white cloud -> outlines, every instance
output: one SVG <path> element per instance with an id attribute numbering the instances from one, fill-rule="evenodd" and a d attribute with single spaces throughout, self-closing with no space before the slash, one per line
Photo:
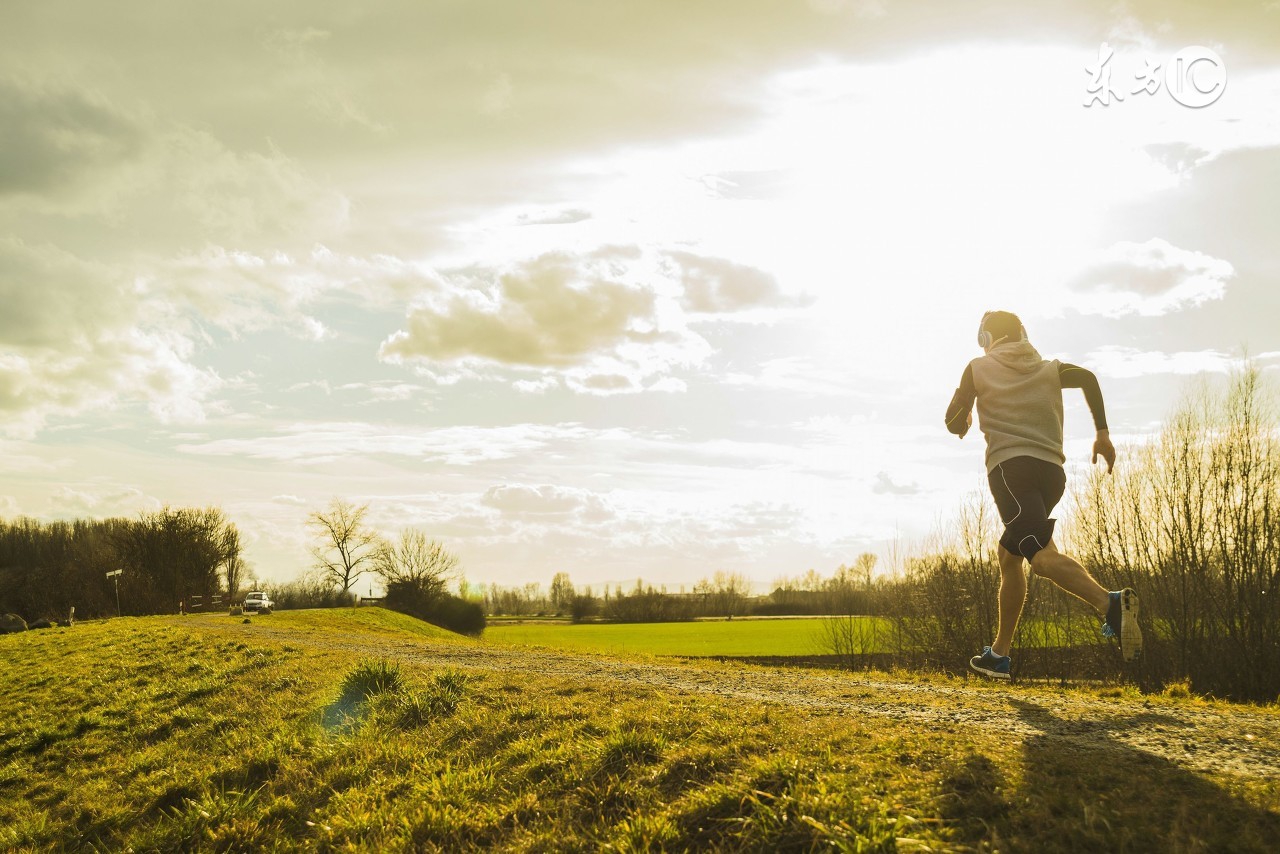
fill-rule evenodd
<path id="1" fill-rule="evenodd" d="M 427 265 L 380 253 L 364 257 L 338 253 L 319 243 L 306 251 L 292 254 L 280 251 L 258 253 L 211 245 L 199 251 L 164 259 L 150 259 L 144 287 L 158 297 L 182 302 L 200 317 L 234 334 L 277 329 L 302 340 L 323 341 L 332 334 L 325 324 L 311 313 L 328 305 L 345 301 L 365 308 L 388 308 L 443 287 L 438 276 Z"/>
<path id="2" fill-rule="evenodd" d="M 560 384 L 582 394 L 605 395 L 651 390 L 676 391 L 683 387 L 673 371 L 700 365 L 711 352 L 710 344 L 690 326 L 708 319 L 742 318 L 767 323 L 776 318 L 776 309 L 797 306 L 801 301 L 781 294 L 774 276 L 757 268 L 683 250 L 656 252 L 628 246 L 609 246 L 581 252 L 553 252 L 495 268 L 477 266 L 444 272 L 440 288 L 422 291 L 409 308 L 406 327 L 384 340 L 379 356 L 392 363 L 409 363 L 434 376 L 452 377 L 455 371 L 512 382 L 517 390 L 538 393 Z"/>
<path id="3" fill-rule="evenodd" d="M 592 582 L 640 577 L 657 584 L 692 584 L 701 576 L 727 567 L 763 574 L 775 571 L 778 553 L 800 542 L 817 552 L 823 549 L 809 529 L 809 516 L 803 508 L 785 502 L 721 499 L 684 502 L 681 497 L 648 495 L 641 492 L 611 492 L 607 498 L 587 490 L 560 486 L 504 485 L 478 495 L 421 496 L 394 514 L 409 520 L 427 520 L 431 530 L 447 535 L 463 557 L 469 576 L 507 581 L 550 577 L 554 571 L 583 569 L 593 574 Z M 524 555 L 517 569 L 507 555 Z"/>
<path id="4" fill-rule="evenodd" d="M 409 383 L 392 382 L 388 383 L 371 383 L 368 389 L 372 400 L 379 401 L 407 401 L 421 395 L 423 391 L 423 386 Z"/>
<path id="5" fill-rule="evenodd" d="M 1225 296 L 1227 282 L 1236 274 L 1230 262 L 1196 251 L 1181 249 L 1160 238 L 1153 238 L 1143 243 L 1117 242 L 1070 282 L 1069 287 L 1088 296 L 1076 306 L 1082 313 L 1115 316 L 1134 314 L 1157 316 L 1198 306 Z"/>
<path id="6" fill-rule="evenodd" d="M 567 208 L 560 210 L 541 210 L 519 214 L 516 218 L 516 224 L 524 226 L 551 225 L 567 225 L 579 223 L 591 219 L 592 215 L 590 211 L 577 208 Z"/>
<path id="7" fill-rule="evenodd" d="M 589 490 L 553 485 L 503 484 L 489 488 L 481 497 L 481 503 L 506 515 L 518 517 L 529 516 L 539 517 L 575 515 L 587 521 L 598 522 L 612 517 L 616 513 L 605 498 Z"/>
<path id="8" fill-rule="evenodd" d="M 51 495 L 49 500 L 50 514 L 55 517 L 84 517 L 101 518 L 111 516 L 130 515 L 139 511 L 157 509 L 161 506 L 161 502 L 137 488 L 114 483 L 90 482 L 58 487 Z"/>
<path id="9" fill-rule="evenodd" d="M 872 492 L 879 495 L 914 495 L 920 493 L 921 489 L 919 485 L 915 483 L 900 484 L 894 481 L 887 472 L 881 471 L 876 474 L 875 481 L 871 488 Z"/>
<path id="10" fill-rule="evenodd" d="M 276 434 L 242 439 L 223 439 L 177 446 L 180 452 L 200 455 L 233 456 L 311 463 L 320 463 L 342 458 L 378 455 L 406 456 L 453 465 L 508 459 L 519 454 L 534 452 L 554 442 L 581 439 L 598 433 L 574 424 L 547 425 L 521 424 L 499 427 L 458 426 L 435 429 L 387 428 L 365 423 L 322 423 L 291 424 L 277 429 Z"/>
<path id="11" fill-rule="evenodd" d="M 0 474 L 9 476 L 24 475 L 35 475 L 45 478 L 66 464 L 66 460 L 56 461 L 43 454 L 39 445 L 31 442 L 11 441 L 0 438 Z"/>
<path id="12" fill-rule="evenodd" d="M 640 506 L 633 502 L 623 506 L 617 519 L 608 525 L 613 553 L 620 555 L 630 552 L 637 556 L 628 562 L 647 577 L 669 582 L 685 580 L 691 585 L 696 579 L 732 562 L 734 568 L 766 568 L 774 550 L 783 544 L 794 547 L 798 544 L 816 545 L 816 538 L 810 529 L 811 517 L 806 509 L 786 502 L 757 500 L 704 502 L 693 513 L 673 503 L 665 507 Z M 665 573 L 655 567 L 663 564 L 677 571 Z"/>
<path id="13" fill-rule="evenodd" d="M 12 237 L 0 239 L 0 302 L 5 308 L 0 314 L 0 344 L 8 348 L 61 351 L 68 342 L 96 338 L 99 331 L 127 327 L 140 311 L 139 300 L 122 271 L 98 264 L 87 263 L 69 253 L 50 245 L 32 246 Z"/>
<path id="14" fill-rule="evenodd" d="M 381 355 L 392 360 L 421 358 L 445 362 L 469 359 L 520 366 L 563 366 L 580 364 L 600 353 L 613 353 L 629 343 L 659 342 L 670 334 L 659 329 L 656 294 L 652 288 L 617 275 L 617 263 L 633 252 L 607 252 L 599 259 L 580 259 L 561 253 L 547 254 L 515 269 L 498 272 L 485 271 L 453 281 L 455 287 L 438 297 L 430 296 L 410 311 L 407 331 L 400 331 L 384 342 Z"/>
<path id="15" fill-rule="evenodd" d="M 152 164 L 152 192 L 163 193 L 177 211 L 193 218 L 191 233 L 203 235 L 204 241 L 217 240 L 243 245 L 296 234 L 313 240 L 343 228 L 349 213 L 347 200 L 343 196 L 316 183 L 298 162 L 270 145 L 265 152 L 231 150 L 210 133 L 181 127 L 160 135 L 156 142 L 157 153 Z M 154 205 L 151 212 L 165 211 L 164 206 Z"/>
<path id="16" fill-rule="evenodd" d="M 665 254 L 675 268 L 674 274 L 681 282 L 683 289 L 681 304 L 687 310 L 694 313 L 721 314 L 737 312 L 749 309 L 765 308 L 795 304 L 796 300 L 782 296 L 775 276 L 766 271 L 720 258 L 702 256 L 684 251 L 672 251 Z"/>
<path id="17" fill-rule="evenodd" d="M 1131 378 L 1157 374 L 1193 375 L 1203 373 L 1225 373 L 1240 366 L 1244 360 L 1215 350 L 1172 352 L 1144 351 L 1128 347 L 1110 346 L 1097 349 L 1088 354 L 1086 361 L 1097 373 L 1116 378 Z"/>
<path id="18" fill-rule="evenodd" d="M 232 150 L 211 132 L 162 118 L 141 106 L 126 112 L 86 86 L 0 78 L 0 116 L 13 131 L 13 144 L 0 148 L 0 230 L 0 284 L 0 411 L 5 412 L 4 434 L 33 435 L 53 418 L 141 403 L 162 423 L 200 422 L 217 403 L 212 396 L 232 385 L 199 361 L 206 320 L 236 332 L 278 326 L 315 341 L 328 335 L 324 324 L 302 308 L 360 277 L 354 263 L 313 252 L 309 270 L 289 263 L 281 251 L 224 250 L 217 244 L 278 246 L 305 233 L 310 241 L 342 227 L 346 217 L 345 197 L 316 185 L 298 163 L 268 144 L 266 152 Z M 58 244 L 16 236 L 27 232 L 57 235 Z M 386 267 L 382 258 L 363 260 L 365 267 Z M 397 274 L 379 268 L 383 282 Z"/>
<path id="19" fill-rule="evenodd" d="M 51 416 L 76 414 L 136 401 L 144 403 L 164 424 L 203 421 L 211 396 L 223 385 L 219 375 L 192 362 L 194 344 L 165 303 L 147 301 L 138 289 L 129 285 L 121 271 L 102 265 L 89 264 L 52 246 L 30 247 L 18 240 L 0 240 L 0 301 L 6 306 L 0 323 L 0 410 L 7 414 L 4 431 L 12 435 L 33 435 Z"/>
<path id="20" fill-rule="evenodd" d="M 118 241 L 125 234 L 135 244 L 140 233 L 148 246 L 194 250 L 207 243 L 266 244 L 284 237 L 304 235 L 314 242 L 344 228 L 350 211 L 346 197 L 315 182 L 300 164 L 268 141 L 263 151 L 233 149 L 207 130 L 164 119 L 145 109 L 125 111 L 84 84 L 54 84 L 0 79 L 0 120 L 13 134 L 0 151 L 0 213 L 23 215 L 31 212 L 85 218 L 80 229 L 87 235 L 91 226 Z"/>
<path id="21" fill-rule="evenodd" d="M 0 153 L 0 194 L 59 194 L 67 188 L 90 179 L 98 170 L 136 157 L 141 146 L 143 136 L 134 121 L 93 93 L 0 77 L 0 126 L 5 127 L 5 141 Z"/>
<path id="22" fill-rule="evenodd" d="M 529 380 L 517 380 L 512 385 L 513 389 L 522 393 L 529 394 L 542 394 L 550 390 L 559 386 L 559 380 L 554 374 L 545 374 L 537 379 Z"/>
<path id="23" fill-rule="evenodd" d="M 677 367 L 697 365 L 710 351 L 706 341 L 687 327 L 686 318 L 674 298 L 678 284 L 654 275 L 641 252 L 633 248 L 608 247 L 584 254 L 550 253 L 500 269 L 475 268 L 447 274 L 448 288 L 422 295 L 408 312 L 407 327 L 384 340 L 379 354 L 385 361 L 417 363 L 427 368 L 446 366 L 492 374 L 494 368 L 519 371 L 520 391 L 545 390 L 550 376 L 560 375 L 568 388 L 591 395 L 638 391 Z"/>

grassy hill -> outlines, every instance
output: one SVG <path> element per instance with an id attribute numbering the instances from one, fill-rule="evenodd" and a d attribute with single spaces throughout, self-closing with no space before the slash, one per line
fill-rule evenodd
<path id="1" fill-rule="evenodd" d="M 250 620 L 217 617 L 124 619 L 1 637 L 0 850 L 490 849 L 541 850 L 741 849 L 926 850 L 1270 850 L 1280 834 L 1280 765 L 1268 766 L 1266 741 L 1280 729 L 1274 710 L 1110 690 L 1104 695 L 970 684 L 934 677 L 832 674 L 816 677 L 722 665 L 663 665 L 665 683 L 623 678 L 658 666 L 639 658 L 615 669 L 609 656 L 563 658 L 464 639 L 382 609 L 282 613 Z M 1205 762 L 1205 751 L 1231 749 L 1214 741 L 1223 721 L 1252 744 L 1253 765 Z M 1135 727 L 1173 734 L 1135 750 Z M 1179 760 L 1178 738 L 1202 753 L 1196 762 Z M 743 687 L 763 681 L 779 686 L 777 695 L 755 694 Z M 973 724 L 975 710 L 993 710 L 989 725 Z"/>

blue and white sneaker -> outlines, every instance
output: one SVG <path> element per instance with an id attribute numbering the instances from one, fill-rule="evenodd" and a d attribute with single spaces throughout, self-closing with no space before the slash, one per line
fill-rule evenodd
<path id="1" fill-rule="evenodd" d="M 993 653 L 991 646 L 986 646 L 982 655 L 971 658 L 969 663 L 972 670 L 984 676 L 995 679 L 1004 680 L 1010 680 L 1011 657 L 1007 656 L 999 656 Z"/>
<path id="2" fill-rule="evenodd" d="M 1138 624 L 1139 601 L 1135 591 L 1130 588 L 1109 592 L 1110 604 L 1100 632 L 1106 637 L 1115 638 L 1119 641 L 1123 660 L 1130 663 L 1141 654 L 1143 643 L 1141 630 Z"/>

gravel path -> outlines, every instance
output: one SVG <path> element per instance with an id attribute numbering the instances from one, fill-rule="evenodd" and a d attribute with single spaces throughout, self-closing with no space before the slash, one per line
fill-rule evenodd
<path id="1" fill-rule="evenodd" d="M 1280 780 L 1280 716 L 1271 711 L 1224 703 L 1209 703 L 1199 707 L 1128 699 L 1119 702 L 1046 690 L 978 684 L 945 685 L 897 681 L 882 674 L 858 674 L 738 665 L 707 664 L 692 660 L 631 661 L 598 655 L 475 643 L 442 643 L 361 637 L 335 639 L 332 635 L 292 630 L 260 620 L 250 625 L 223 622 L 200 625 L 199 630 L 267 639 L 301 648 L 341 649 L 364 656 L 383 657 L 418 665 L 547 676 L 594 683 L 611 682 L 653 689 L 892 718 L 915 720 L 928 728 L 994 727 L 1026 742 L 1038 738 L 1061 740 L 1087 750 L 1121 745 L 1189 769 Z"/>

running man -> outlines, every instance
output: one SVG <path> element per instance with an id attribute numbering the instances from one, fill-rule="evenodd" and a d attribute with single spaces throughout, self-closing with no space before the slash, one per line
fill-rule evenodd
<path id="1" fill-rule="evenodd" d="M 1102 457 L 1111 473 L 1116 453 L 1109 437 L 1101 391 L 1095 374 L 1075 365 L 1043 359 L 1029 341 L 1020 319 L 1010 312 L 994 311 L 985 313 L 978 329 L 978 343 L 986 353 L 968 364 L 946 413 L 947 430 L 963 439 L 972 425 L 972 408 L 976 399 L 981 431 L 985 434 L 988 482 L 1005 528 L 998 549 L 1001 572 L 998 633 L 992 644 L 969 662 L 972 670 L 994 679 L 1010 679 L 1010 646 L 1026 599 L 1027 583 L 1022 561 L 1029 561 L 1032 571 L 1092 606 L 1103 620 L 1102 634 L 1118 639 L 1125 662 L 1133 660 L 1141 652 L 1142 638 L 1137 622 L 1138 598 L 1132 589 L 1107 592 L 1077 561 L 1058 551 L 1052 539 L 1055 520 L 1049 516 L 1065 490 L 1062 388 L 1081 388 L 1097 429 L 1091 462 Z"/>

